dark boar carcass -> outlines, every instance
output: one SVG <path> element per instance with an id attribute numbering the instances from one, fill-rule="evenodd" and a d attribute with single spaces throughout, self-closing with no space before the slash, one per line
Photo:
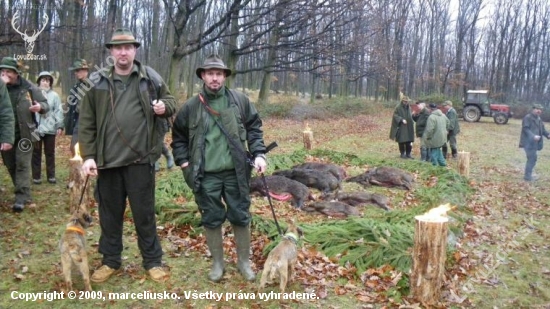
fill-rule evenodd
<path id="1" fill-rule="evenodd" d="M 273 175 L 277 175 L 286 177 L 297 181 L 309 187 L 318 189 L 325 194 L 336 189 L 340 188 L 340 182 L 329 172 L 307 169 L 301 169 L 297 168 L 295 169 L 274 171 Z"/>
<path id="2" fill-rule="evenodd" d="M 307 162 L 295 166 L 291 169 L 297 169 L 295 168 L 304 169 L 308 169 L 322 171 L 331 173 L 338 181 L 342 181 L 343 180 L 347 177 L 347 173 L 346 172 L 343 168 L 339 166 L 334 164 L 314 162 Z"/>
<path id="3" fill-rule="evenodd" d="M 357 176 L 349 178 L 345 181 L 350 182 L 354 182 L 364 185 L 362 186 L 376 185 L 386 187 L 396 187 L 408 190 L 412 189 L 412 184 L 414 181 L 413 175 L 409 173 L 397 168 L 389 167 L 377 167 Z"/>
<path id="4" fill-rule="evenodd" d="M 367 204 L 375 205 L 384 210 L 389 211 L 390 209 L 388 206 L 389 202 L 387 197 L 383 195 L 375 193 L 361 192 L 344 192 L 340 191 L 330 197 L 335 200 L 343 202 L 352 206 L 357 206 Z"/>
<path id="5" fill-rule="evenodd" d="M 353 206 L 339 201 L 317 201 L 307 205 L 303 210 L 309 212 L 313 212 L 315 211 L 331 217 L 336 217 L 341 218 L 349 216 L 359 216 L 360 214 L 359 210 Z"/>
<path id="6" fill-rule="evenodd" d="M 303 184 L 299 182 L 283 176 L 272 175 L 265 177 L 269 192 L 265 192 L 265 187 L 261 177 L 253 177 L 250 182 L 250 192 L 257 192 L 265 196 L 268 194 L 273 197 L 279 200 L 287 200 L 284 198 L 279 198 L 279 196 L 286 194 L 290 194 L 292 197 L 291 205 L 297 208 L 302 208 L 307 199 L 312 199 L 309 188 Z"/>

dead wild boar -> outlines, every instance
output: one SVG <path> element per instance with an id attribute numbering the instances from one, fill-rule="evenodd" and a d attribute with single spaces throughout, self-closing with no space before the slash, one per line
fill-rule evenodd
<path id="1" fill-rule="evenodd" d="M 340 183 L 331 173 L 322 171 L 307 169 L 297 169 L 283 170 L 276 171 L 272 174 L 286 177 L 297 181 L 311 188 L 315 188 L 326 194 L 329 192 L 340 188 Z"/>
<path id="2" fill-rule="evenodd" d="M 375 193 L 361 192 L 345 192 L 339 191 L 335 194 L 329 196 L 329 198 L 354 206 L 362 205 L 367 204 L 375 205 L 384 210 L 388 211 L 391 209 L 387 206 L 389 202 L 387 197 L 383 195 Z"/>
<path id="3" fill-rule="evenodd" d="M 357 176 L 349 178 L 345 181 L 350 182 L 355 182 L 360 184 L 364 186 L 375 185 L 386 187 L 396 187 L 408 190 L 412 190 L 412 184 L 414 180 L 413 176 L 409 173 L 400 169 L 392 167 L 377 167 Z"/>
<path id="4" fill-rule="evenodd" d="M 344 180 L 347 176 L 347 174 L 344 168 L 334 164 L 314 162 L 306 162 L 301 164 L 300 164 L 293 167 L 292 169 L 300 168 L 301 169 L 310 169 L 314 170 L 330 172 L 338 181 L 340 181 Z"/>
<path id="5" fill-rule="evenodd" d="M 273 175 L 269 176 L 265 176 L 270 195 L 273 197 L 272 193 L 280 195 L 283 194 L 290 194 L 292 197 L 291 205 L 297 208 L 302 208 L 307 199 L 313 200 L 312 199 L 309 188 L 303 184 L 299 182 L 283 176 Z M 265 196 L 267 195 L 263 182 L 261 177 L 253 177 L 250 182 L 250 192 L 257 192 Z"/>
<path id="6" fill-rule="evenodd" d="M 337 201 L 316 201 L 304 207 L 303 211 L 313 212 L 315 211 L 323 214 L 327 216 L 334 217 L 343 218 L 349 216 L 359 216 L 360 214 L 359 210 L 353 206 L 350 205 L 343 202 Z"/>

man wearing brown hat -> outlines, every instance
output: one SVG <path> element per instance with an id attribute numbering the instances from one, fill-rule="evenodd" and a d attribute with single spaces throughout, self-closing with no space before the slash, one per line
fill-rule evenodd
<path id="1" fill-rule="evenodd" d="M 540 116 L 543 110 L 543 106 L 539 104 L 534 104 L 532 110 L 532 111 L 523 118 L 519 147 L 524 149 L 527 159 L 524 172 L 524 181 L 533 181 L 534 179 L 532 173 L 537 161 L 537 151 L 542 150 L 543 146 L 543 142 L 542 135 L 550 139 L 550 133 L 545 130 L 544 124 Z"/>
<path id="2" fill-rule="evenodd" d="M 30 191 L 31 173 L 32 143 L 40 139 L 37 129 L 35 117 L 35 113 L 46 113 L 50 109 L 46 99 L 41 90 L 25 79 L 20 76 L 20 70 L 19 65 L 15 59 L 10 57 L 4 57 L 0 63 L 0 71 L 3 81 L 6 83 L 15 119 L 14 132 L 14 147 L 7 151 L 2 151 L 2 155 L 3 161 L 9 172 L 15 188 L 15 202 L 11 209 L 15 212 L 20 212 L 24 209 L 24 205 L 32 202 Z"/>
<path id="3" fill-rule="evenodd" d="M 90 80 L 95 81 L 82 100 L 78 122 L 79 147 L 84 161 L 82 168 L 87 175 L 98 176 L 97 185 L 98 205 L 101 234 L 99 242 L 99 252 L 103 255 L 102 266 L 93 273 L 90 280 L 97 283 L 105 281 L 120 269 L 122 260 L 121 255 L 123 248 L 122 236 L 127 198 L 132 212 L 132 217 L 137 234 L 137 243 L 143 259 L 143 266 L 152 280 L 161 281 L 167 278 L 167 273 L 162 266 L 162 250 L 156 229 L 155 212 L 155 179 L 154 164 L 160 156 L 162 145 L 156 124 L 159 119 L 169 117 L 175 112 L 176 102 L 157 72 L 135 60 L 136 51 L 140 45 L 128 29 L 116 29 L 110 42 L 104 44 L 110 51 L 114 64 L 90 75 Z M 154 94 L 149 92 L 149 86 L 153 83 L 153 87 L 158 87 Z"/>
<path id="4" fill-rule="evenodd" d="M 85 59 L 78 59 L 73 62 L 73 65 L 68 69 L 73 72 L 77 80 L 76 84 L 71 88 L 69 96 L 67 97 L 68 111 L 65 117 L 65 135 L 72 135 L 70 149 L 73 156 L 75 155 L 75 151 L 74 147 L 78 140 L 78 121 L 80 105 L 85 92 L 90 86 L 86 81 L 88 77 L 89 69 L 89 65 Z"/>
<path id="5" fill-rule="evenodd" d="M 249 261 L 250 245 L 250 233 L 249 226 L 251 218 L 250 211 L 249 181 L 251 174 L 251 166 L 246 154 L 247 149 L 251 155 L 251 159 L 258 172 L 262 173 L 266 170 L 265 148 L 263 139 L 262 122 L 254 106 L 244 94 L 224 86 L 225 79 L 233 73 L 217 55 L 209 55 L 201 67 L 197 68 L 196 74 L 204 83 L 200 93 L 186 102 L 178 113 L 172 128 L 172 146 L 175 163 L 183 169 L 184 178 L 188 186 L 192 189 L 201 214 L 201 221 L 204 228 L 208 247 L 213 259 L 213 265 L 208 275 L 209 281 L 218 282 L 222 279 L 225 270 L 223 248 L 222 224 L 227 220 L 231 223 L 236 245 L 238 259 L 237 267 L 246 280 L 252 281 L 256 278 Z"/>

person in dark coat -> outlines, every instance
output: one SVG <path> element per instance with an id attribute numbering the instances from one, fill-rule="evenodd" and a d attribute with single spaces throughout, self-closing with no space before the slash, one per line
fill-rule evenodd
<path id="1" fill-rule="evenodd" d="M 535 104 L 531 112 L 526 115 L 523 119 L 519 147 L 524 149 L 527 159 L 524 172 L 524 181 L 533 181 L 534 179 L 532 173 L 537 161 L 537 152 L 543 149 L 543 136 L 550 140 L 550 133 L 545 129 L 544 124 L 540 117 L 542 113 L 543 107 L 539 104 Z"/>
<path id="2" fill-rule="evenodd" d="M 396 107 L 393 114 L 391 127 L 390 134 L 390 139 L 395 140 L 398 144 L 401 158 L 412 159 L 411 153 L 412 149 L 412 143 L 414 140 L 414 126 L 411 109 L 409 105 L 411 101 L 408 97 L 404 96 L 401 101 Z"/>
<path id="3" fill-rule="evenodd" d="M 430 160 L 429 148 L 427 148 L 423 140 L 422 141 L 422 136 L 425 130 L 427 124 L 427 120 L 430 115 L 430 110 L 426 107 L 426 103 L 422 102 L 417 102 L 417 112 L 413 114 L 413 119 L 416 124 L 415 129 L 416 137 L 421 139 L 421 143 L 420 147 L 421 159 L 419 160 L 429 162 Z"/>
<path id="4" fill-rule="evenodd" d="M 71 155 L 75 156 L 75 146 L 78 141 L 78 122 L 80 107 L 80 105 L 82 98 L 86 91 L 90 89 L 91 85 L 90 81 L 88 79 L 89 67 L 88 62 L 84 59 L 76 59 L 73 63 L 69 70 L 74 72 L 74 74 L 77 80 L 77 83 L 73 85 L 67 98 L 68 110 L 64 120 L 65 122 L 65 134 L 72 136 L 70 147 Z"/>

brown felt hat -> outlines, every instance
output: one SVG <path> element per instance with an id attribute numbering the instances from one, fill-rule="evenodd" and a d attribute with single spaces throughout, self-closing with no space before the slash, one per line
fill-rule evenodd
<path id="1" fill-rule="evenodd" d="M 202 79 L 201 75 L 203 71 L 210 69 L 219 69 L 224 70 L 225 74 L 226 77 L 231 75 L 232 74 L 232 70 L 226 67 L 223 61 L 218 55 L 214 54 L 213 54 L 209 56 L 208 56 L 202 66 L 197 68 L 196 70 L 196 74 L 200 80 L 201 79 Z"/>
<path id="2" fill-rule="evenodd" d="M 111 41 L 105 44 L 105 47 L 109 49 L 114 45 L 131 44 L 132 44 L 137 48 L 139 48 L 141 44 L 137 41 L 136 41 L 134 36 L 133 34 L 129 29 L 125 28 L 120 28 L 115 30 L 112 36 Z"/>

